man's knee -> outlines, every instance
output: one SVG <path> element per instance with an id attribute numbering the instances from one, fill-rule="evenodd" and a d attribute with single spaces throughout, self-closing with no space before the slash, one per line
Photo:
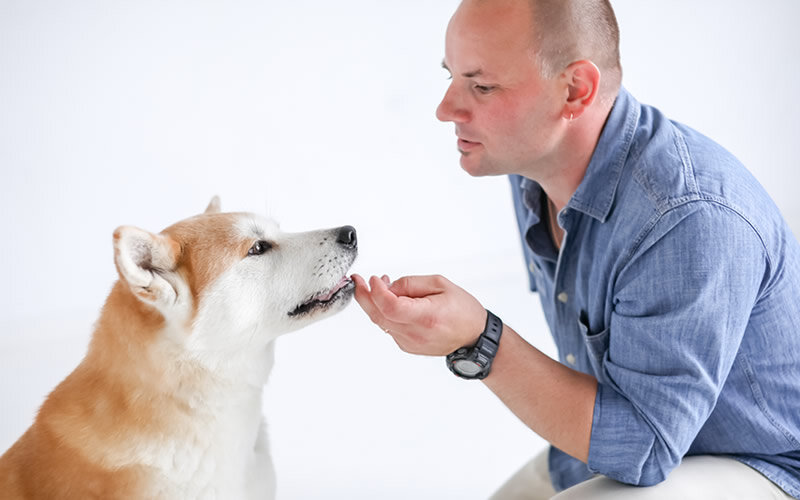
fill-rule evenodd
<path id="1" fill-rule="evenodd" d="M 540 453 L 524 465 L 515 473 L 492 495 L 491 500 L 529 500 L 548 499 L 556 493 L 551 484 L 548 467 L 548 448 Z"/>
<path id="2" fill-rule="evenodd" d="M 583 482 L 564 491 L 552 497 L 552 500 L 583 500 L 587 499 L 598 500 L 624 500 L 634 498 L 641 499 L 641 496 L 637 496 L 642 489 L 623 484 L 603 476 L 599 476 Z"/>
<path id="3" fill-rule="evenodd" d="M 678 498 L 688 500 L 704 500 L 718 498 L 742 498 L 785 499 L 789 497 L 773 483 L 755 470 L 731 458 L 712 456 L 694 456 L 684 458 L 683 462 L 662 483 L 647 487 L 640 487 L 623 484 L 606 477 L 596 477 L 572 487 L 553 497 L 554 500 L 598 499 L 603 500 L 670 500 Z"/>

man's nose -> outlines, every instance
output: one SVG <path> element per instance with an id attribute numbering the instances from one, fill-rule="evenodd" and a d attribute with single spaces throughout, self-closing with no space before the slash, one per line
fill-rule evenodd
<path id="1" fill-rule="evenodd" d="M 448 88 L 442 100 L 436 110 L 436 115 L 437 119 L 443 122 L 453 122 L 460 123 L 468 121 L 469 117 L 469 112 L 459 102 L 457 94 L 452 84 Z"/>

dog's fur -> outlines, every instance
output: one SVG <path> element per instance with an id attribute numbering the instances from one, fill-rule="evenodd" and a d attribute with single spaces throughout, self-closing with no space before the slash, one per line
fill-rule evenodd
<path id="1" fill-rule="evenodd" d="M 273 340 L 281 334 L 294 330 L 344 308 L 353 295 L 353 284 L 346 274 L 357 253 L 353 227 L 292 234 L 281 232 L 273 221 L 253 214 L 219 213 L 219 200 L 215 197 L 204 214 L 179 222 L 156 235 L 127 225 L 114 231 L 115 261 L 119 276 L 103 308 L 84 360 L 45 400 L 32 426 L 0 459 L 0 497 L 18 499 L 117 499 L 188 498 L 273 499 L 275 480 L 262 417 L 262 390 L 273 362 Z"/>

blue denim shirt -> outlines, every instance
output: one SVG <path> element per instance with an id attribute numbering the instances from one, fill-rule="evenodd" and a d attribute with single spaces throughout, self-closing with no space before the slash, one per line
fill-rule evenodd
<path id="1" fill-rule="evenodd" d="M 800 246 L 768 195 L 747 170 L 727 151 L 692 129 L 668 119 L 655 108 L 640 104 L 625 89 L 621 89 L 581 184 L 557 219 L 565 234 L 560 253 L 556 251 L 542 217 L 543 192 L 537 182 L 518 176 L 510 176 L 517 219 L 532 289 L 538 293 L 562 363 L 596 377 L 599 383 L 594 408 L 588 466 L 553 447 L 550 452 L 550 476 L 557 491 L 599 474 L 633 485 L 652 485 L 665 479 L 685 455 L 709 454 L 726 455 L 752 466 L 793 496 L 800 497 Z"/>

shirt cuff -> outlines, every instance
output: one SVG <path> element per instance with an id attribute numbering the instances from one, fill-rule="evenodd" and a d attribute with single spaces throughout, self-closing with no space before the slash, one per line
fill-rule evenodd
<path id="1" fill-rule="evenodd" d="M 603 475 L 627 484 L 646 486 L 656 484 L 664 480 L 671 469 L 678 465 L 679 459 L 668 470 L 659 462 L 655 434 L 642 416 L 638 413 L 630 402 L 606 384 L 598 384 L 595 402 L 588 462 L 588 468 L 593 473 Z"/>

